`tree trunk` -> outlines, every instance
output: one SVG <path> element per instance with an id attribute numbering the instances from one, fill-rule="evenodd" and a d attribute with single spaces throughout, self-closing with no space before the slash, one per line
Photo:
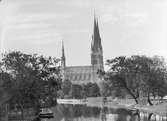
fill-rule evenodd
<path id="1" fill-rule="evenodd" d="M 139 97 L 137 97 L 131 92 L 129 88 L 126 88 L 126 89 L 133 98 L 135 101 L 137 105 L 139 103 L 137 99 Z"/>
<path id="2" fill-rule="evenodd" d="M 139 111 L 137 114 L 138 120 L 136 121 L 140 121 L 141 120 Z"/>
<path id="3" fill-rule="evenodd" d="M 153 104 L 150 99 L 150 96 L 148 94 L 147 101 L 149 104 L 150 105 L 152 106 Z"/>
<path id="4" fill-rule="evenodd" d="M 24 110 L 23 112 L 24 108 L 23 110 L 23 106 L 24 105 L 20 104 L 21 112 L 21 118 L 24 119 Z"/>
<path id="5" fill-rule="evenodd" d="M 153 113 L 150 113 L 148 117 L 148 121 L 151 121 L 151 116 L 152 118 Z"/>
<path id="6" fill-rule="evenodd" d="M 134 98 L 134 99 L 137 105 L 139 103 L 137 99 L 138 98 Z"/>

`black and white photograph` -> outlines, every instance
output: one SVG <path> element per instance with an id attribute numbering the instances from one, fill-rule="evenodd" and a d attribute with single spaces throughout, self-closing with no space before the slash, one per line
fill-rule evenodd
<path id="1" fill-rule="evenodd" d="M 167 121 L 167 0 L 0 0 L 0 121 Z"/>

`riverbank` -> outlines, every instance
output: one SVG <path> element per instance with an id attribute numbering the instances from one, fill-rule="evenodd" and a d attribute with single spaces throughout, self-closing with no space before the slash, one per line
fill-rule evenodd
<path id="1" fill-rule="evenodd" d="M 167 115 L 167 103 L 166 102 L 158 105 L 149 106 L 143 105 L 145 106 L 137 105 L 133 106 L 133 108 L 137 109 L 143 112 L 154 113 L 154 114 Z"/>
<path id="2" fill-rule="evenodd" d="M 133 99 L 116 99 L 106 98 L 108 99 L 106 103 L 103 103 L 103 99 L 100 97 L 95 97 L 97 98 L 91 97 L 93 98 L 87 98 L 86 100 L 82 99 L 81 100 L 77 99 L 58 99 L 58 104 L 71 104 L 75 105 L 77 104 L 81 104 L 85 105 L 89 107 L 100 107 L 117 108 L 125 108 L 131 110 L 138 110 L 144 112 L 152 113 L 162 115 L 167 115 L 167 101 L 166 103 L 162 103 L 157 105 L 150 106 L 146 105 L 136 105 Z"/>

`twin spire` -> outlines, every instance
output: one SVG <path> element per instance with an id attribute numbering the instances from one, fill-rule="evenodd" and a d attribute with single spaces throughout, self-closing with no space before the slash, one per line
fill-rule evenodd
<path id="1" fill-rule="evenodd" d="M 65 57 L 64 46 L 64 41 L 62 41 L 62 57 Z"/>
<path id="2" fill-rule="evenodd" d="M 92 38 L 91 47 L 91 51 L 94 52 L 100 52 L 98 51 L 102 52 L 103 50 L 102 51 L 101 39 L 99 30 L 98 21 L 97 17 L 94 15 L 94 25 Z M 65 59 L 64 44 L 63 40 L 62 43 L 62 56 L 63 66 L 66 66 Z"/>
<path id="3" fill-rule="evenodd" d="M 98 50 L 102 50 L 101 39 L 99 30 L 98 21 L 97 17 L 94 15 L 94 25 L 92 38 L 91 49 L 93 52 L 97 52 Z"/>
<path id="4" fill-rule="evenodd" d="M 62 64 L 61 62 L 62 66 L 63 67 L 65 68 L 66 64 L 66 61 L 64 48 L 64 42 L 62 40 L 62 55 L 61 59 L 63 60 L 61 60 Z"/>

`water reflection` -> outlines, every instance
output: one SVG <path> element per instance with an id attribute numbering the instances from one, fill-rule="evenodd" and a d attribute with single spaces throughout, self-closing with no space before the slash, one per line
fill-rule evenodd
<path id="1" fill-rule="evenodd" d="M 167 121 L 166 117 L 159 116 L 157 119 L 157 115 L 150 114 L 144 113 L 139 113 L 139 111 L 137 111 L 133 110 L 133 111 L 125 109 L 114 109 L 105 107 L 101 108 L 97 107 L 88 107 L 85 105 L 57 105 L 56 107 L 52 109 L 54 113 L 54 118 L 52 119 L 48 119 L 45 121 Z"/>

